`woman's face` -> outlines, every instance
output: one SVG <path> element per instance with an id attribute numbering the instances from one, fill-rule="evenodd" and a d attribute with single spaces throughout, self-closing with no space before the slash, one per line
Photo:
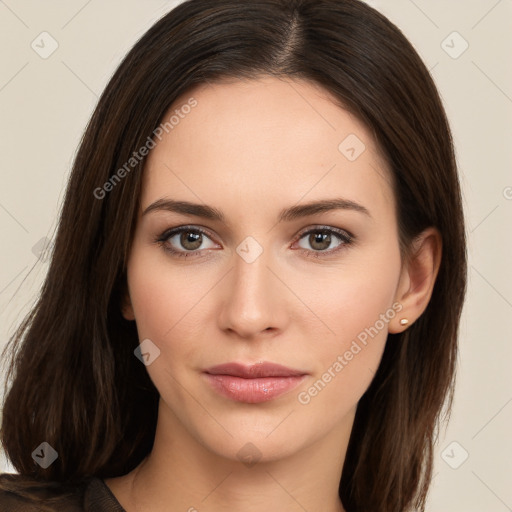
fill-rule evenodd
<path id="1" fill-rule="evenodd" d="M 175 116 L 150 152 L 144 172 L 140 211 L 128 265 L 129 304 L 124 310 L 126 319 L 135 319 L 140 339 L 148 371 L 161 397 L 159 419 L 172 433 L 227 459 L 258 458 L 271 460 L 284 457 L 328 438 L 337 442 L 350 430 L 358 401 L 368 387 L 378 367 L 389 330 L 398 323 L 401 306 L 396 299 L 402 272 L 393 194 L 389 174 L 367 129 L 353 116 L 337 106 L 323 89 L 309 83 L 266 77 L 258 80 L 202 85 L 178 100 L 163 121 Z M 211 368 L 229 362 L 248 367 L 245 377 L 230 375 L 237 371 Z M 269 370 L 262 362 L 284 365 L 300 376 L 286 376 L 286 372 Z M 317 203 L 330 203 L 331 208 L 311 206 Z M 252 373 L 251 367 L 263 369 L 262 374 Z"/>

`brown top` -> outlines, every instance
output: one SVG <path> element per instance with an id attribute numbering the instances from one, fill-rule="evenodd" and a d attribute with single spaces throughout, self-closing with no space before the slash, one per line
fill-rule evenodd
<path id="1" fill-rule="evenodd" d="M 2 473 L 0 477 L 0 511 L 5 512 L 111 512 L 126 512 L 117 500 L 103 480 L 96 477 L 92 477 L 85 480 L 80 484 L 70 487 L 65 487 L 56 482 L 50 482 L 44 483 L 30 480 L 23 476 L 15 474 Z"/>

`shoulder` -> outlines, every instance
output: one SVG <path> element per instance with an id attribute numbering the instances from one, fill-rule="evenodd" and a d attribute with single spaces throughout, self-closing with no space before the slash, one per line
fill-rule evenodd
<path id="1" fill-rule="evenodd" d="M 59 482 L 42 482 L 23 475 L 3 473 L 0 476 L 0 511 L 5 512 L 84 512 L 83 501 L 85 491 L 91 479 L 85 480 L 79 484 L 65 485 Z"/>

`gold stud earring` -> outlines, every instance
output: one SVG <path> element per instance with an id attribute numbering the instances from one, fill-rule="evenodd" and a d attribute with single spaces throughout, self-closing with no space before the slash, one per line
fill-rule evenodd
<path id="1" fill-rule="evenodd" d="M 400 320 L 400 324 L 403 326 L 405 326 L 409 323 L 408 319 L 404 318 Z"/>

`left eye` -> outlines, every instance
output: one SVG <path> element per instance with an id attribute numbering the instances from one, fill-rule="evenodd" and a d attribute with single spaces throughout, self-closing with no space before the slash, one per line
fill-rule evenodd
<path id="1" fill-rule="evenodd" d="M 315 228 L 303 233 L 299 240 L 301 240 L 307 237 L 307 241 L 313 249 L 314 252 L 334 252 L 342 245 L 349 244 L 352 240 L 352 236 L 345 232 L 340 230 L 329 228 Z M 327 250 L 333 241 L 333 235 L 339 242 L 335 247 L 330 250 Z M 305 250 L 309 250 L 306 247 Z"/>

